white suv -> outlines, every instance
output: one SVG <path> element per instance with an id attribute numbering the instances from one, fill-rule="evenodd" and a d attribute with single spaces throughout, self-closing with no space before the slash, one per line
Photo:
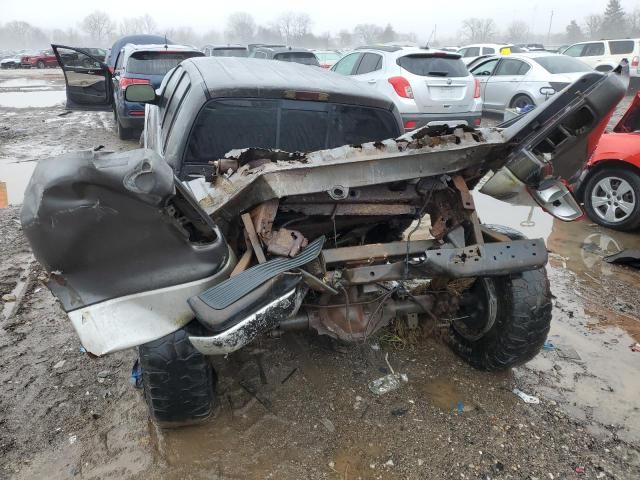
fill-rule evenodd
<path id="1" fill-rule="evenodd" d="M 597 70 L 605 72 L 613 69 L 624 59 L 628 60 L 630 64 L 630 75 L 636 77 L 640 77 L 640 39 L 616 39 L 612 40 L 603 40 L 577 43 L 566 48 L 562 53 L 569 56 L 577 57 L 582 61 Z"/>
<path id="2" fill-rule="evenodd" d="M 480 125 L 482 110 L 482 102 L 479 83 L 468 71 L 459 54 L 443 51 L 413 47 L 387 46 L 362 47 L 342 58 L 330 69 L 334 72 L 349 76 L 383 92 L 394 101 L 402 117 L 405 129 L 410 130 L 431 124 L 453 124 Z"/>

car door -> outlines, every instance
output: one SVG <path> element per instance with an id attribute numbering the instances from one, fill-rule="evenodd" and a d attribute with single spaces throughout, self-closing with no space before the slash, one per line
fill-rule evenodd
<path id="1" fill-rule="evenodd" d="M 67 102 L 66 107 L 71 110 L 83 110 L 106 111 L 111 110 L 111 75 L 106 64 L 101 60 L 90 55 L 81 49 L 60 45 L 52 45 L 57 60 L 63 71 L 65 78 Z"/>
<path id="2" fill-rule="evenodd" d="M 581 60 L 588 64 L 596 69 L 605 61 L 605 46 L 604 42 L 592 42 L 585 44 L 580 56 L 580 60 Z"/>
<path id="3" fill-rule="evenodd" d="M 496 108 L 496 105 L 487 101 L 486 94 L 486 88 L 489 81 L 492 77 L 495 70 L 500 60 L 499 58 L 494 58 L 479 64 L 471 69 L 472 75 L 480 82 L 481 90 L 481 96 L 483 100 L 484 109 L 488 110 L 492 110 Z"/>
<path id="4" fill-rule="evenodd" d="M 383 57 L 380 54 L 367 52 L 363 54 L 361 59 L 357 66 L 353 76 L 353 78 L 375 88 L 378 84 L 381 78 Z"/>
<path id="5" fill-rule="evenodd" d="M 493 109 L 502 110 L 508 107 L 513 97 L 515 96 L 524 75 L 530 68 L 527 64 L 520 60 L 506 57 L 500 60 L 493 74 L 488 81 L 485 88 L 485 101 Z"/>

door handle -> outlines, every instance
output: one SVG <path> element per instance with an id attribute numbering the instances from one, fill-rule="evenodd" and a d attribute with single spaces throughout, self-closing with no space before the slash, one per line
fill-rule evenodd
<path id="1" fill-rule="evenodd" d="M 375 84 L 376 82 L 376 80 L 374 79 L 370 79 L 366 82 L 370 84 Z"/>

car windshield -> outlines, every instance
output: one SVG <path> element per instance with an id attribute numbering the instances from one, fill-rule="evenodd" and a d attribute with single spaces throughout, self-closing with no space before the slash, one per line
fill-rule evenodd
<path id="1" fill-rule="evenodd" d="M 152 52 L 147 51 L 143 52 L 136 52 L 132 54 L 128 61 L 126 69 L 128 73 L 134 74 L 155 75 L 164 75 L 170 70 L 178 65 L 182 61 L 188 58 L 205 55 L 201 52 L 174 52 L 170 51 L 166 52 L 162 51 Z"/>
<path id="2" fill-rule="evenodd" d="M 214 49 L 211 56 L 218 57 L 246 57 L 248 54 L 247 50 L 243 48 L 222 48 L 218 49 Z"/>
<path id="3" fill-rule="evenodd" d="M 538 57 L 532 59 L 550 73 L 555 74 L 585 72 L 592 71 L 592 68 L 581 61 L 569 56 L 557 55 L 558 56 Z"/>
<path id="4" fill-rule="evenodd" d="M 465 77 L 469 75 L 468 71 L 464 63 L 459 58 L 444 56 L 445 55 L 435 56 L 432 54 L 414 54 L 398 58 L 396 63 L 404 69 L 413 74 L 421 76 L 456 77 Z"/>
<path id="5" fill-rule="evenodd" d="M 292 62 L 299 63 L 307 65 L 314 65 L 318 66 L 319 64 L 317 57 L 313 53 L 309 52 L 287 52 L 285 53 L 279 53 L 274 55 L 275 60 Z"/>
<path id="6" fill-rule="evenodd" d="M 325 62 L 330 61 L 334 61 L 334 62 L 340 59 L 341 58 L 339 54 L 338 53 L 330 52 L 316 52 L 315 54 L 319 60 Z"/>
<path id="7" fill-rule="evenodd" d="M 395 137 L 400 134 L 397 122 L 391 111 L 377 108 L 308 101 L 261 99 L 218 99 L 209 101 L 199 114 L 193 127 L 186 156 L 186 162 L 191 163 L 205 164 L 212 160 L 221 158 L 232 149 L 249 147 L 276 148 L 288 151 L 310 151 Z"/>

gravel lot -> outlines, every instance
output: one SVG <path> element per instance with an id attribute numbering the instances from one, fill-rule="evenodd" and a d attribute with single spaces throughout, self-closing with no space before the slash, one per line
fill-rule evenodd
<path id="1" fill-rule="evenodd" d="M 549 274 L 555 299 L 550 340 L 554 345 L 524 367 L 500 374 L 488 374 L 471 369 L 450 352 L 436 334 L 396 349 L 375 342 L 342 349 L 320 337 L 288 334 L 279 339 L 264 339 L 235 354 L 213 360 L 219 376 L 217 415 L 205 425 L 172 431 L 160 431 L 149 421 L 142 394 L 130 384 L 130 372 L 137 353 L 129 350 L 94 360 L 81 352 L 77 337 L 60 306 L 42 283 L 45 274 L 34 259 L 19 226 L 19 206 L 0 210 L 0 295 L 15 295 L 15 301 L 0 302 L 0 387 L 0 478 L 165 479 L 426 479 L 640 479 L 640 353 L 631 352 L 630 345 L 640 341 L 640 271 L 601 262 L 603 256 L 623 248 L 640 248 L 640 237 L 599 228 L 588 221 L 567 224 L 529 207 L 510 207 L 478 194 L 478 210 L 484 222 L 505 224 L 547 241 L 550 254 Z M 122 142 L 115 136 L 111 113 L 67 113 L 55 92 L 30 101 L 34 93 L 64 91 L 59 71 L 0 71 L 0 181 L 7 181 L 10 201 L 17 205 L 36 160 L 65 152 L 102 145 L 111 151 L 136 148 L 136 141 Z M 367 382 L 386 373 L 385 350 L 394 369 L 408 375 L 409 381 L 398 390 L 378 398 L 368 391 Z M 511 392 L 515 388 L 540 398 L 540 404 L 526 404 Z"/>

